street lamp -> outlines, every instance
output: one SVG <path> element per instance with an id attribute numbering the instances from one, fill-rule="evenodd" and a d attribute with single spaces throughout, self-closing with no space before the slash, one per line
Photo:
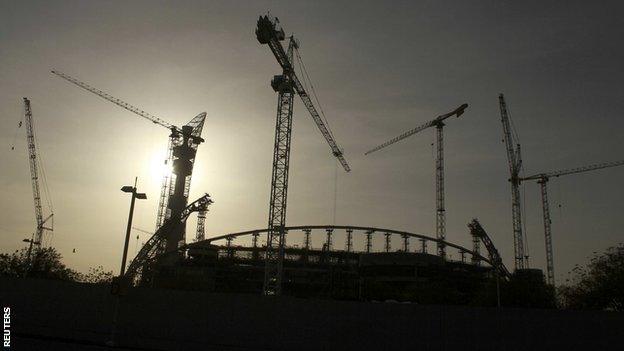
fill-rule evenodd
<path id="1" fill-rule="evenodd" d="M 124 275 L 125 268 L 126 264 L 128 247 L 133 216 L 134 207 L 135 199 L 143 199 L 143 200 L 147 199 L 146 193 L 138 193 L 136 188 L 137 178 L 135 178 L 135 186 L 122 186 L 121 191 L 132 194 L 131 203 L 130 207 L 126 233 L 121 267 L 120 273 L 120 277 Z"/>
<path id="2" fill-rule="evenodd" d="M 35 245 L 39 245 L 41 243 L 34 240 L 34 235 L 33 233 L 31 239 L 26 238 L 21 241 L 28 243 L 29 243 L 29 246 L 27 254 L 26 270 L 24 273 L 24 277 L 26 277 L 30 268 L 32 264 L 31 260 L 31 256 L 33 244 Z"/>

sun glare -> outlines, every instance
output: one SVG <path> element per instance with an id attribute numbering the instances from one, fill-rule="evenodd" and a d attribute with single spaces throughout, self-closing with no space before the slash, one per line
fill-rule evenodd
<path id="1" fill-rule="evenodd" d="M 172 165 L 167 163 L 167 156 L 165 151 L 154 152 L 150 160 L 149 169 L 150 178 L 155 182 L 162 182 L 163 177 L 171 175 L 172 171 Z"/>

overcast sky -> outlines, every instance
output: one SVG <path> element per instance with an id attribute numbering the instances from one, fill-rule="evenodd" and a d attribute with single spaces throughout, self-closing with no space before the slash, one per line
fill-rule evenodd
<path id="1" fill-rule="evenodd" d="M 136 203 L 135 226 L 153 231 L 161 178 L 158 170 L 166 151 L 168 131 L 51 75 L 50 69 L 61 70 L 178 126 L 204 110 L 208 112 L 191 187 L 191 201 L 208 191 L 215 201 L 206 220 L 207 237 L 267 226 L 276 97 L 268 82 L 280 69 L 269 48 L 258 43 L 254 34 L 257 17 L 269 10 L 281 19 L 282 27 L 300 40 L 301 53 L 333 131 L 353 170 L 349 175 L 338 170 L 336 224 L 391 228 L 435 236 L 434 129 L 426 130 L 384 150 L 365 157 L 367 149 L 467 102 L 470 106 L 461 118 L 449 120 L 445 129 L 447 240 L 470 247 L 467 223 L 476 216 L 490 234 L 508 266 L 513 267 L 510 191 L 497 96 L 503 91 L 522 143 L 526 174 L 622 159 L 624 52 L 621 2 L 555 1 L 350 1 L 0 1 L 0 193 L 0 252 L 16 251 L 35 226 L 24 129 L 15 129 L 23 113 L 22 96 L 30 97 L 55 212 L 55 231 L 50 244 L 58 248 L 70 267 L 83 271 L 98 265 L 118 270 L 130 198 L 118 190 L 139 176 L 139 187 L 150 199 Z M 575 263 L 585 263 L 588 257 L 622 241 L 624 189 L 621 184 L 623 167 L 554 179 L 550 183 L 556 274 L 560 282 Z M 297 102 L 295 109 L 287 224 L 333 224 L 336 163 L 302 103 Z M 544 238 L 538 185 L 528 182 L 522 189 L 532 267 L 545 268 Z M 188 238 L 193 238 L 195 218 L 188 222 Z M 133 238 L 130 249 L 133 257 L 137 241 Z M 381 236 L 374 244 L 381 249 Z"/>

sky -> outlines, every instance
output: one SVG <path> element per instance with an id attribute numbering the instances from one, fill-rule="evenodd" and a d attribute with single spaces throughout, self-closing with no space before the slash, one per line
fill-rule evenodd
<path id="1" fill-rule="evenodd" d="M 382 142 L 468 102 L 469 107 L 460 119 L 450 118 L 444 131 L 447 229 L 447 240 L 470 248 L 471 241 L 466 224 L 475 216 L 489 233 L 508 267 L 514 267 L 509 177 L 497 96 L 503 92 L 522 144 L 525 175 L 624 158 L 622 144 L 624 93 L 622 2 L 550 1 L 290 1 L 0 1 L 0 193 L 0 252 L 11 252 L 24 246 L 35 225 L 24 128 L 16 129 L 23 114 L 22 96 L 30 98 L 36 127 L 36 138 L 43 159 L 55 215 L 54 230 L 47 243 L 58 249 L 69 267 L 82 271 L 101 265 L 108 270 L 118 271 L 130 199 L 118 189 L 139 179 L 139 187 L 149 198 L 136 203 L 134 225 L 149 231 L 154 230 L 168 131 L 51 75 L 51 68 L 65 72 L 178 126 L 205 110 L 207 117 L 193 175 L 190 200 L 209 192 L 214 201 L 206 221 L 206 237 L 266 227 L 277 99 L 269 80 L 281 71 L 269 48 L 258 43 L 254 34 L 257 17 L 269 11 L 300 41 L 300 52 L 334 134 L 353 170 L 346 175 L 338 166 L 301 101 L 295 103 L 287 225 L 337 224 L 388 228 L 435 236 L 434 129 L 429 129 L 367 157 L 364 152 Z M 556 276 L 561 283 L 575 264 L 585 264 L 592 254 L 622 242 L 624 189 L 621 185 L 624 166 L 554 179 L 549 183 Z M 531 266 L 545 269 L 545 250 L 538 184 L 528 183 L 521 188 Z M 149 236 L 135 231 L 130 246 L 130 257 Z M 189 218 L 187 239 L 193 239 L 195 217 Z M 314 244 L 320 247 L 323 233 L 317 233 Z M 374 245 L 381 250 L 382 237 Z M 392 247 L 400 248 L 398 237 Z"/>

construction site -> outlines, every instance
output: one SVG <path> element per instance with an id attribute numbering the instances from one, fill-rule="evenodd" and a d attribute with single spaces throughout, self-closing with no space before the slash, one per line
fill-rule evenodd
<path id="1" fill-rule="evenodd" d="M 55 286 L 52 290 L 68 289 L 64 298 L 36 282 L 11 281 L 16 290 L 4 289 L 0 292 L 29 318 L 38 320 L 27 333 L 40 336 L 41 347 L 50 337 L 61 343 L 80 338 L 88 345 L 103 345 L 145 349 L 196 349 L 215 342 L 218 349 L 319 349 L 358 348 L 363 349 L 427 347 L 444 339 L 442 349 L 466 346 L 459 338 L 472 338 L 495 327 L 493 320 L 502 318 L 500 308 L 554 308 L 557 260 L 555 254 L 548 184 L 555 178 L 624 165 L 624 159 L 524 175 L 521 145 L 507 108 L 506 95 L 492 96 L 492 104 L 498 104 L 499 120 L 508 170 L 509 198 L 509 230 L 503 234 L 488 231 L 488 222 L 478 215 L 465 224 L 462 240 L 472 245 L 454 243 L 447 238 L 445 187 L 445 128 L 470 115 L 470 102 L 459 101 L 436 116 L 420 116 L 421 124 L 375 146 L 371 143 L 364 162 L 381 152 L 393 153 L 393 144 L 427 133 L 434 134 L 435 165 L 435 200 L 430 213 L 436 224 L 429 234 L 379 227 L 315 223 L 290 225 L 287 215 L 294 104 L 300 98 L 306 110 L 296 111 L 300 118 L 311 118 L 328 148 L 327 158 L 334 158 L 342 172 L 352 173 L 347 154 L 330 128 L 299 51 L 299 40 L 285 31 L 276 17 L 261 15 L 254 30 L 260 55 L 272 55 L 278 64 L 269 85 L 277 96 L 270 190 L 267 226 L 209 236 L 211 210 L 220 203 L 206 191 L 199 199 L 190 197 L 197 151 L 208 142 L 202 135 L 207 114 L 203 111 L 179 127 L 67 73 L 51 69 L 56 89 L 81 89 L 85 101 L 97 97 L 124 109 L 130 117 L 136 116 L 167 130 L 168 155 L 164 163 L 172 171 L 163 178 L 153 232 L 132 226 L 135 202 L 155 195 L 142 193 L 137 183 L 120 189 L 132 196 L 121 260 L 121 269 L 107 285 L 96 288 Z M 408 313 L 423 314 L 418 324 L 426 337 L 406 343 L 399 340 L 388 341 L 368 327 L 355 323 L 349 333 L 369 332 L 370 346 L 342 341 L 337 334 L 301 345 L 304 336 L 287 325 L 279 344 L 252 336 L 241 338 L 226 330 L 241 321 L 243 327 L 264 324 L 261 314 L 309 313 L 319 329 L 328 332 L 358 307 L 338 303 L 365 303 L 376 318 L 393 320 L 389 339 L 405 339 L 402 323 L 411 323 Z M 36 223 L 34 234 L 25 240 L 29 257 L 46 246 L 46 238 L 54 234 L 54 210 L 42 200 L 50 196 L 42 173 L 30 99 L 22 99 Z M 186 322 L 194 317 L 171 317 L 183 326 L 158 342 L 158 327 L 149 324 L 140 337 L 132 332 L 148 319 L 169 311 L 157 309 L 148 301 L 183 300 L 185 296 L 202 296 L 198 305 L 180 303 L 178 310 L 198 308 L 205 315 L 196 319 L 210 325 L 222 323 L 219 315 L 209 312 L 221 304 L 228 304 L 227 320 L 194 345 L 192 337 L 178 330 L 196 327 Z M 38 289 L 62 301 L 84 294 L 86 300 L 71 308 L 73 319 L 81 308 L 91 314 L 104 313 L 107 322 L 88 321 L 73 334 L 45 328 L 35 309 L 26 309 L 27 299 L 18 296 L 20 289 Z M 501 324 L 517 331 L 512 325 L 530 323 L 536 336 L 528 339 L 501 329 L 498 338 L 473 343 L 474 349 L 525 349 L 537 346 L 539 320 L 548 328 L 556 328 L 559 319 L 547 317 L 544 312 L 526 312 L 510 309 L 511 319 Z M 524 223 L 522 185 L 528 182 L 538 183 L 543 227 L 540 237 L 547 262 L 543 268 L 530 265 Z M 441 325 L 459 330 L 461 323 L 471 324 L 469 314 L 479 316 L 479 324 L 451 339 L 425 329 L 427 324 L 442 317 Z M 568 315 L 564 318 L 571 333 L 585 328 L 584 320 L 602 320 L 602 315 Z M 496 243 L 504 236 L 513 237 L 513 266 L 507 267 Z M 134 256 L 128 252 L 133 230 L 149 236 Z M 607 344 L 619 331 L 595 331 Z M 554 345 L 569 337 L 567 333 L 550 331 Z M 290 323 L 273 315 L 268 325 Z M 442 313 L 432 306 L 455 306 Z M 622 316 L 612 316 L 608 323 L 618 324 Z M 517 298 L 522 292 L 534 292 L 529 298 Z M 186 224 L 192 215 L 197 226 Z M 249 311 L 254 321 L 241 317 Z M 483 309 L 470 313 L 467 306 Z M 15 317 L 18 322 L 29 326 L 26 320 Z M 324 323 L 321 314 L 334 321 Z M 40 311 L 53 313 L 47 306 Z M 240 304 L 254 308 L 231 307 Z M 512 336 L 507 342 L 502 335 Z"/>

